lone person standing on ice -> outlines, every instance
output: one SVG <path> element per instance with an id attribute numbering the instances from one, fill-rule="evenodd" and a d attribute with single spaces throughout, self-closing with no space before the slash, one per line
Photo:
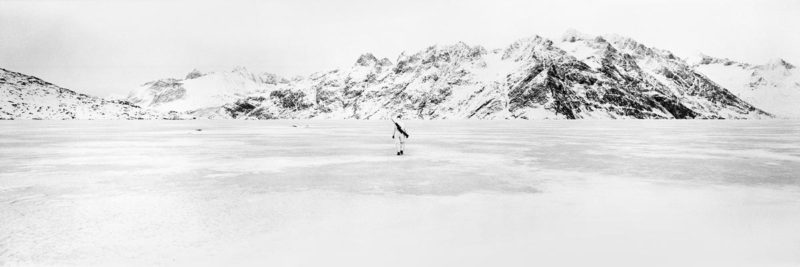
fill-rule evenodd
<path id="1" fill-rule="evenodd" d="M 404 154 L 405 142 L 409 135 L 406 130 L 403 124 L 400 120 L 402 115 L 395 116 L 391 119 L 394 125 L 394 129 L 392 138 L 395 140 L 395 144 L 397 149 L 397 155 L 399 156 Z"/>

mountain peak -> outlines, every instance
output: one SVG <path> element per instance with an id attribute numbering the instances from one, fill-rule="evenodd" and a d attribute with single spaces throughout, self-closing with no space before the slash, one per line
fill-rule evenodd
<path id="1" fill-rule="evenodd" d="M 198 78 L 206 75 L 206 74 L 201 72 L 197 69 L 195 68 L 185 76 L 185 80 L 188 80 Z"/>
<path id="2" fill-rule="evenodd" d="M 590 36 L 592 35 L 585 34 L 574 29 L 569 29 L 561 36 L 561 41 L 568 42 L 573 42 L 581 40 L 590 40 L 595 38 L 595 36 Z"/>
<path id="3" fill-rule="evenodd" d="M 716 58 L 703 53 L 697 53 L 696 55 L 688 57 L 685 62 L 692 64 L 693 65 L 707 65 L 717 63 L 721 63 L 719 62 L 724 61 L 724 59 Z"/>
<path id="4" fill-rule="evenodd" d="M 692 66 L 694 66 L 720 64 L 725 66 L 729 66 L 733 65 L 737 66 L 741 68 L 748 68 L 752 67 L 750 64 L 742 62 L 735 61 L 728 58 L 720 58 L 712 56 L 703 53 L 699 53 L 694 56 L 686 58 L 685 61 Z"/>
<path id="5" fill-rule="evenodd" d="M 265 72 L 258 75 L 259 80 L 264 83 L 269 84 L 275 85 L 280 83 L 283 84 L 289 83 L 289 80 L 285 78 L 278 75 L 271 73 Z"/>
<path id="6" fill-rule="evenodd" d="M 365 53 L 360 56 L 356 62 L 356 65 L 361 66 L 370 66 L 378 64 L 378 59 L 371 53 Z"/>
<path id="7" fill-rule="evenodd" d="M 384 57 L 384 58 L 381 59 L 378 63 L 379 65 L 384 66 L 390 66 L 394 64 L 389 59 Z"/>
<path id="8" fill-rule="evenodd" d="M 543 37 L 539 35 L 534 35 L 529 37 L 518 40 L 514 43 L 513 42 L 512 46 L 529 45 L 546 47 L 550 47 L 553 46 L 553 41 L 547 38 Z"/>
<path id="9" fill-rule="evenodd" d="M 481 53 L 486 49 L 481 46 L 471 46 L 466 43 L 462 41 L 456 43 L 451 45 L 438 45 L 429 47 L 428 51 L 436 53 L 451 53 L 455 55 L 463 55 L 467 56 Z"/>
<path id="10" fill-rule="evenodd" d="M 242 66 L 235 66 L 231 71 L 232 73 L 236 73 L 249 74 L 249 72 L 246 67 Z"/>
<path id="11" fill-rule="evenodd" d="M 762 65 L 763 68 L 770 69 L 781 69 L 790 70 L 794 68 L 795 68 L 795 66 L 791 64 L 780 58 L 776 58 L 769 60 L 766 64 Z"/>

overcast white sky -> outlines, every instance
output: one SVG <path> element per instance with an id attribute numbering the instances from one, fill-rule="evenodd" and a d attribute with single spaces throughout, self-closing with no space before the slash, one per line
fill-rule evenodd
<path id="1" fill-rule="evenodd" d="M 0 1 L 0 67 L 36 76 L 65 87 L 95 95 L 124 94 L 142 83 L 162 77 L 181 77 L 194 68 L 204 71 L 228 70 L 236 66 L 244 66 L 254 72 L 270 72 L 289 76 L 306 74 L 352 64 L 361 53 L 368 52 L 394 60 L 401 51 L 417 51 L 434 44 L 448 44 L 463 41 L 471 45 L 479 44 L 489 48 L 501 48 L 520 38 L 536 34 L 557 39 L 566 30 L 572 28 L 591 34 L 615 33 L 631 37 L 647 45 L 670 50 L 682 56 L 689 56 L 698 52 L 756 63 L 779 57 L 800 66 L 800 0 L 723 0 L 699 1 L 677 0 L 570 0 L 564 1 L 504 0 L 389 0 L 300 0 L 266 1 L 233 0 L 219 1 L 112 1 L 90 0 L 77 1 L 57 0 Z"/>

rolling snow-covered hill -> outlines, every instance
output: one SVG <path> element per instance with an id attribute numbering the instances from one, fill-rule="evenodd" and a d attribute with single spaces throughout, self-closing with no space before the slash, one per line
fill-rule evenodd
<path id="1" fill-rule="evenodd" d="M 762 65 L 755 65 L 702 55 L 693 62 L 697 71 L 703 74 L 729 90 L 743 100 L 779 117 L 800 118 L 800 69 L 780 59 L 776 59 Z"/>
<path id="2" fill-rule="evenodd" d="M 119 100 L 107 100 L 96 97 L 78 93 L 68 89 L 60 87 L 32 76 L 6 70 L 0 68 L 0 120 L 25 119 L 52 119 L 56 120 L 67 119 L 159 119 L 168 117 L 158 113 L 142 109 L 125 101 Z"/>

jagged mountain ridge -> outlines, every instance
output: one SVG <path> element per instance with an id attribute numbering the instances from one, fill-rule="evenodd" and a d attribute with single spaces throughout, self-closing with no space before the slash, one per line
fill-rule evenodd
<path id="1" fill-rule="evenodd" d="M 55 120 L 74 119 L 154 119 L 169 118 L 168 116 L 143 109 L 123 100 L 108 100 L 75 92 L 55 85 L 35 77 L 0 68 L 0 120 L 27 119 L 51 119 Z"/>
<path id="2" fill-rule="evenodd" d="M 399 113 L 411 118 L 426 119 L 474 118 L 479 119 L 514 119 L 657 118 L 661 119 L 716 118 L 770 118 L 769 114 L 749 104 L 694 69 L 691 65 L 667 51 L 648 47 L 631 39 L 617 36 L 592 36 L 569 31 L 557 42 L 538 36 L 521 39 L 503 49 L 488 50 L 480 46 L 470 46 L 464 43 L 446 46 L 433 46 L 413 54 L 402 53 L 393 65 L 388 59 L 380 60 L 370 54 L 362 55 L 352 67 L 314 74 L 306 78 L 294 80 L 242 98 L 219 108 L 207 108 L 192 112 L 199 117 L 268 119 L 283 118 L 326 118 L 377 119 Z"/>

